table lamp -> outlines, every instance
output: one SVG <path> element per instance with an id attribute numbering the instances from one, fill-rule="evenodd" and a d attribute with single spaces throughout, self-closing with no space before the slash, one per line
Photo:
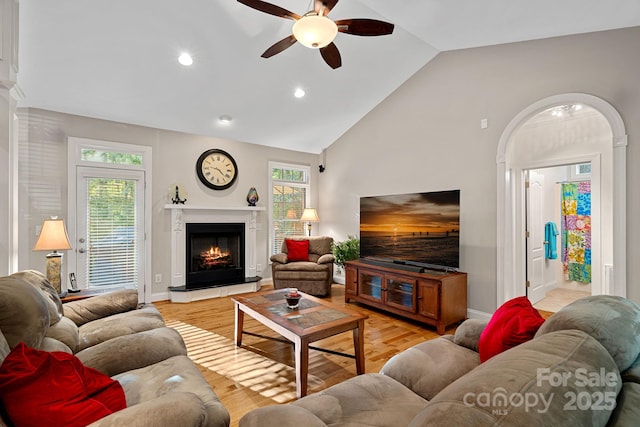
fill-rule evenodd
<path id="1" fill-rule="evenodd" d="M 305 208 L 302 215 L 300 219 L 300 221 L 307 221 L 308 223 L 308 235 L 311 236 L 312 221 L 313 222 L 319 222 L 319 218 L 318 216 L 315 208 Z"/>
<path id="2" fill-rule="evenodd" d="M 53 251 L 46 255 L 46 274 L 47 278 L 51 284 L 56 290 L 60 296 L 64 296 L 62 289 L 62 260 L 63 254 L 56 251 L 60 250 L 69 250 L 71 248 L 66 229 L 63 220 L 53 216 L 51 219 L 44 219 L 40 234 L 33 248 L 34 251 Z"/>

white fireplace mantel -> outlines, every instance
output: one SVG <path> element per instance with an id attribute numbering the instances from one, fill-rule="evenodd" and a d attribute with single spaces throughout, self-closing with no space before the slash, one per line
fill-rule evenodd
<path id="1" fill-rule="evenodd" d="M 185 224 L 190 223 L 245 223 L 245 277 L 249 279 L 257 276 L 257 247 L 256 243 L 257 213 L 266 210 L 265 207 L 246 206 L 236 207 L 220 207 L 174 204 L 167 204 L 163 207 L 171 212 L 171 287 L 180 287 L 185 285 L 186 279 L 186 239 Z M 224 286 L 200 290 L 176 292 L 170 291 L 172 302 L 188 302 L 208 298 L 231 295 L 237 293 L 257 291 L 260 287 L 259 282 L 254 281 L 243 284 Z"/>

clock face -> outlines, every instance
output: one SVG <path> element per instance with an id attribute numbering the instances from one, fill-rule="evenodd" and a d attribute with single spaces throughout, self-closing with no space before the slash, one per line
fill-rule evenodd
<path id="1" fill-rule="evenodd" d="M 210 188 L 217 190 L 222 190 L 230 187 L 235 182 L 238 173 L 237 164 L 231 155 L 224 151 L 219 149 L 211 149 L 201 154 L 196 165 L 196 171 L 199 178 L 203 184 Z"/>

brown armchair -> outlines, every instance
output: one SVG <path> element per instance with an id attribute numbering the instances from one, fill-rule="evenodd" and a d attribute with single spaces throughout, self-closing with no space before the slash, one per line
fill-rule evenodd
<path id="1" fill-rule="evenodd" d="M 271 256 L 273 285 L 275 289 L 294 287 L 305 293 L 317 296 L 329 296 L 331 292 L 331 287 L 333 280 L 333 266 L 335 259 L 332 253 L 333 238 L 326 236 L 312 236 L 308 237 L 291 237 L 290 240 L 309 240 L 309 261 L 289 261 L 286 241 L 282 245 L 282 253 Z"/>

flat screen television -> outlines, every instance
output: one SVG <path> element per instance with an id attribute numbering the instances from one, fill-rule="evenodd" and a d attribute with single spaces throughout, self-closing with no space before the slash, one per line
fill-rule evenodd
<path id="1" fill-rule="evenodd" d="M 415 265 L 421 267 L 452 270 L 459 268 L 460 199 L 460 190 L 443 191 L 366 197 L 360 198 L 360 254 L 361 258 L 382 262 L 392 262 L 398 264 Z"/>

